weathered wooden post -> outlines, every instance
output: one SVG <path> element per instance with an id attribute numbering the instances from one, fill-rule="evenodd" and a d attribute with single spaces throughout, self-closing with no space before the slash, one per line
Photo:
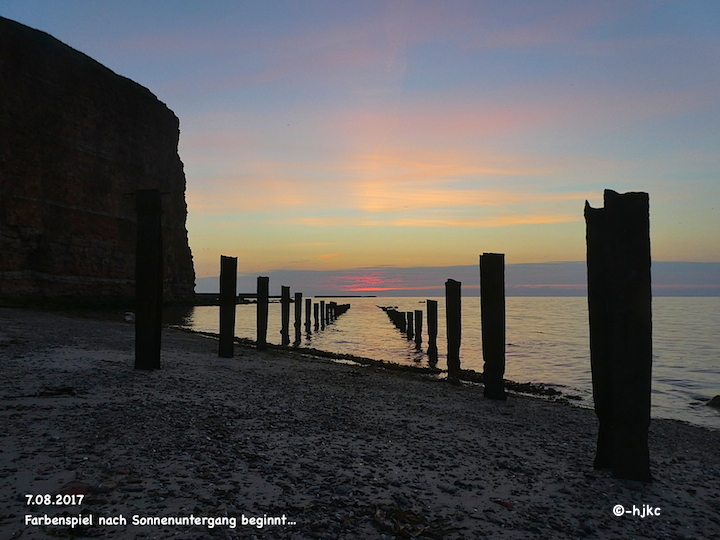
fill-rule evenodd
<path id="1" fill-rule="evenodd" d="M 295 340 L 294 342 L 296 345 L 300 343 L 301 339 L 301 335 L 302 303 L 302 293 L 298 292 L 294 294 L 294 318 Z"/>
<path id="2" fill-rule="evenodd" d="M 326 324 L 326 310 L 325 301 L 321 299 L 320 304 L 320 321 L 321 329 L 324 329 Z"/>
<path id="3" fill-rule="evenodd" d="M 648 432 L 650 421 L 652 357 L 651 288 L 651 263 L 649 225 L 649 198 L 647 193 L 635 192 L 620 194 L 610 190 L 604 190 L 604 208 L 595 209 L 585 204 L 586 231 L 591 365 L 595 411 L 599 421 L 597 449 L 594 464 L 595 468 L 612 468 L 614 477 L 650 482 L 652 478 L 649 464 Z"/>
<path id="4" fill-rule="evenodd" d="M 284 347 L 290 344 L 289 332 L 290 306 L 290 286 L 281 286 L 281 342 Z"/>
<path id="5" fill-rule="evenodd" d="M 460 358 L 459 353 L 461 341 L 461 283 L 452 279 L 448 279 L 445 284 L 446 294 L 446 320 L 448 351 L 447 356 L 448 378 L 451 382 L 459 382 L 460 366 Z"/>
<path id="6" fill-rule="evenodd" d="M 485 253 L 480 256 L 480 295 L 482 348 L 484 364 L 483 376 L 484 386 L 484 396 L 491 399 L 506 400 L 504 385 L 506 342 L 505 292 L 504 275 L 504 254 Z"/>
<path id="7" fill-rule="evenodd" d="M 438 315 L 438 301 L 426 299 L 427 316 L 428 336 L 429 345 L 427 352 L 431 366 L 434 364 L 436 365 L 438 360 L 437 335 L 438 327 L 438 323 L 437 319 Z"/>
<path id="8" fill-rule="evenodd" d="M 423 314 L 422 310 L 415 310 L 415 321 L 414 334 L 416 347 L 419 349 L 422 343 L 422 328 Z"/>
<path id="9" fill-rule="evenodd" d="M 237 300 L 237 257 L 221 256 L 221 264 L 219 284 L 220 297 L 219 318 L 219 343 L 218 356 L 226 358 L 232 358 L 234 354 L 234 336 Z"/>
<path id="10" fill-rule="evenodd" d="M 268 311 L 269 297 L 269 277 L 258 276 L 257 281 L 257 301 L 256 305 L 257 333 L 256 345 L 258 350 L 267 350 L 267 344 Z"/>
<path id="11" fill-rule="evenodd" d="M 135 369 L 151 370 L 160 368 L 163 291 L 163 255 L 161 209 L 161 193 L 155 189 L 145 189 L 136 191 L 137 228 L 136 247 L 135 291 L 136 312 L 135 317 Z"/>
<path id="12" fill-rule="evenodd" d="M 307 334 L 311 334 L 311 316 L 312 300 L 309 298 L 305 298 L 305 329 Z"/>
<path id="13" fill-rule="evenodd" d="M 407 339 L 412 340 L 414 337 L 414 329 L 413 312 L 409 311 L 405 313 L 406 323 L 406 335 Z"/>

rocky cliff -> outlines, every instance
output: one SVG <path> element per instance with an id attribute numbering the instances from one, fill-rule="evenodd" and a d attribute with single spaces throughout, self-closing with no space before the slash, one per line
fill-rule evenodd
<path id="1" fill-rule="evenodd" d="M 190 299 L 194 290 L 194 273 L 186 228 L 185 176 L 178 154 L 179 122 L 176 116 L 146 88 L 119 75 L 49 35 L 0 17 L 0 300 L 76 300 L 91 299 L 129 301 L 134 295 L 136 223 L 135 190 L 158 189 L 162 192 L 165 300 L 172 301 Z"/>

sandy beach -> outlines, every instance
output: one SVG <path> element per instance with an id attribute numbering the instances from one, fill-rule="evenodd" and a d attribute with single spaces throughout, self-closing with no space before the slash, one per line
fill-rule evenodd
<path id="1" fill-rule="evenodd" d="M 171 329 L 164 330 L 162 370 L 151 372 L 134 371 L 134 327 L 118 315 L 100 319 L 18 309 L 0 309 L 0 357 L 2 364 L 0 431 L 0 538 L 106 537 L 111 538 L 320 538 L 324 539 L 401 538 L 472 538 L 545 539 L 596 538 L 699 539 L 720 538 L 720 432 L 669 420 L 652 420 L 650 435 L 651 464 L 655 480 L 651 485 L 613 479 L 609 472 L 592 470 L 597 423 L 593 412 L 570 405 L 512 393 L 506 403 L 485 400 L 480 385 L 453 386 L 432 376 L 336 362 L 301 351 L 259 351 L 238 343 L 234 359 L 219 359 L 214 338 Z M 78 525 L 51 523 L 57 517 L 77 518 Z"/>

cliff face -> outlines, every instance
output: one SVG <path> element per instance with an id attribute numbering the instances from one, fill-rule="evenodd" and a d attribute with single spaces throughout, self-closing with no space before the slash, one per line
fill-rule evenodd
<path id="1" fill-rule="evenodd" d="M 165 300 L 187 300 L 194 292 L 194 273 L 186 228 L 185 176 L 178 154 L 179 122 L 176 116 L 147 89 L 115 73 L 49 35 L 0 17 L 0 299 L 77 299 L 88 298 L 128 300 L 134 296 L 136 223 L 135 196 L 136 189 L 159 189 L 162 193 L 165 281 Z"/>

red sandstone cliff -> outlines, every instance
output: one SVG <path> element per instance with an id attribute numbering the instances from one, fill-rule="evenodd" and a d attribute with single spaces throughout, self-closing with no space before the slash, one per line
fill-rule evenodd
<path id="1" fill-rule="evenodd" d="M 185 176 L 178 154 L 179 122 L 176 116 L 147 89 L 115 73 L 49 35 L 0 17 L 0 299 L 97 299 L 129 300 L 134 296 L 135 246 L 135 189 L 154 188 L 162 191 L 165 280 L 165 300 L 190 299 L 194 288 L 194 273 L 186 228 Z"/>

